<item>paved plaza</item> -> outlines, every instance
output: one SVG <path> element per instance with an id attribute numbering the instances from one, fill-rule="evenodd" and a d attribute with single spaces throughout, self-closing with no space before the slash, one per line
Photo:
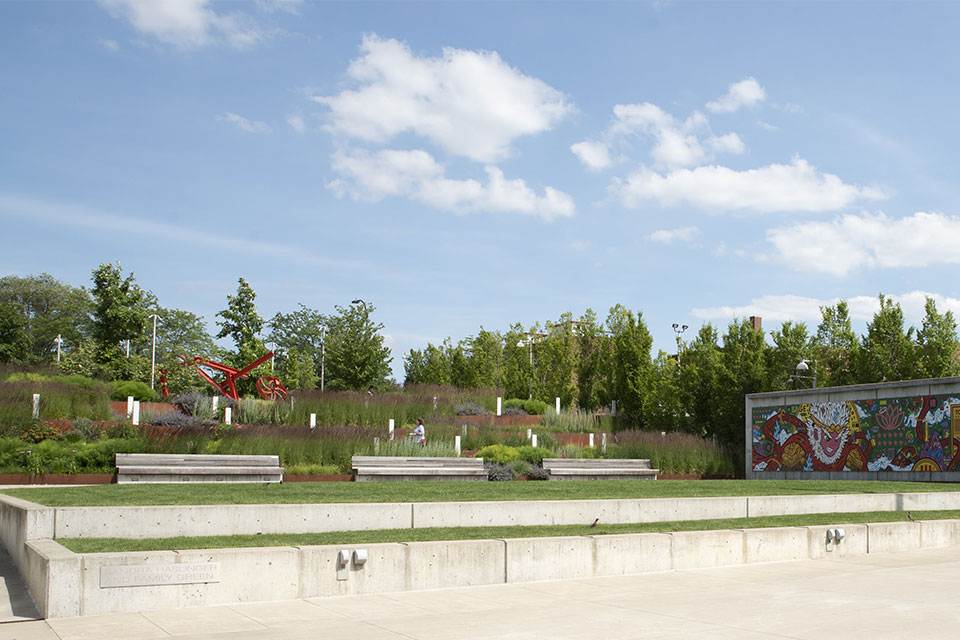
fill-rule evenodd
<path id="1" fill-rule="evenodd" d="M 639 575 L 351 597 L 237 605 L 62 619 L 0 623 L 1 640 L 145 640 L 149 639 L 208 640 L 311 640 L 324 639 L 375 640 L 450 640 L 480 638 L 485 640 L 556 639 L 606 640 L 652 638 L 754 639 L 897 638 L 919 635 L 929 638 L 956 638 L 960 612 L 960 593 L 955 587 L 960 571 L 960 546 L 829 560 L 811 560 Z"/>

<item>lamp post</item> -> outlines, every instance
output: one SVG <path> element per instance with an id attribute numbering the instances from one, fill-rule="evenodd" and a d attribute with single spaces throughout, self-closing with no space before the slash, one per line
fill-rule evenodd
<path id="1" fill-rule="evenodd" d="M 809 371 L 811 371 L 810 367 L 806 359 L 802 359 L 796 366 L 796 371 L 799 373 L 790 375 L 789 378 L 791 381 L 795 379 L 807 379 L 812 380 L 813 388 L 817 389 L 816 360 L 813 360 L 813 366 L 812 375 L 804 375 Z"/>
<path id="2" fill-rule="evenodd" d="M 677 348 L 677 361 L 678 367 L 680 366 L 681 338 L 682 333 L 686 331 L 689 327 L 684 324 L 675 323 L 671 325 L 673 329 L 676 334 Z"/>
<path id="3" fill-rule="evenodd" d="M 54 341 L 57 346 L 57 362 L 59 363 L 61 359 L 61 348 L 63 341 L 61 334 L 59 334 Z"/>
<path id="4" fill-rule="evenodd" d="M 324 390 L 325 366 L 325 334 L 327 327 L 324 325 L 320 325 L 321 335 L 321 392 L 325 391 Z"/>
<path id="5" fill-rule="evenodd" d="M 534 362 L 532 352 L 532 346 L 537 339 L 545 336 L 547 334 L 530 332 L 525 332 L 526 339 L 522 339 L 517 343 L 517 347 L 529 346 L 529 360 L 531 371 L 529 385 L 529 392 L 528 399 L 532 401 L 532 384 L 534 376 Z"/>
<path id="6" fill-rule="evenodd" d="M 147 318 L 153 318 L 152 346 L 151 353 L 151 389 L 154 390 L 155 370 L 155 357 L 156 335 L 156 330 L 158 318 L 158 314 L 152 314 Z"/>

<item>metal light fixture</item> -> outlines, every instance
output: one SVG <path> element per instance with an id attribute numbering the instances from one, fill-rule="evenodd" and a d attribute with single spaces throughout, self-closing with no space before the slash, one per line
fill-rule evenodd
<path id="1" fill-rule="evenodd" d="M 813 367 L 812 371 L 807 361 L 804 357 L 796 366 L 795 369 L 798 373 L 789 376 L 789 380 L 800 379 L 807 379 L 812 380 L 812 388 L 817 389 L 816 360 L 813 360 Z M 813 375 L 806 375 L 807 372 L 811 372 Z"/>

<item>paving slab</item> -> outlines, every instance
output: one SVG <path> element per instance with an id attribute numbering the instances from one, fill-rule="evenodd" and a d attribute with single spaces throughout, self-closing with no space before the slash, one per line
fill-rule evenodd
<path id="1" fill-rule="evenodd" d="M 128 640 L 314 640 L 318 638 L 349 638 L 355 640 L 521 640 L 549 638 L 553 640 L 640 640 L 650 638 L 682 639 L 799 640 L 839 637 L 903 638 L 904 620 L 941 620 L 943 624 L 924 625 L 924 638 L 954 639 L 960 596 L 953 586 L 960 571 L 960 546 L 832 560 L 807 560 L 637 575 L 360 596 L 224 606 L 0 624 L 0 640 L 78 640 L 112 638 Z"/>
<path id="2" fill-rule="evenodd" d="M 19 621 L 38 620 L 40 616 L 18 571 L 6 551 L 0 546 L 0 624 Z"/>

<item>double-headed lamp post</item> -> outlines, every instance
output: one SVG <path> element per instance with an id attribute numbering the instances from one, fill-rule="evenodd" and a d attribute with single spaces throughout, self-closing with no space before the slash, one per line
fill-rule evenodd
<path id="1" fill-rule="evenodd" d="M 534 364 L 532 352 L 532 347 L 537 338 L 543 337 L 547 334 L 528 332 L 525 334 L 527 338 L 518 340 L 517 347 L 527 346 L 529 350 L 529 362 L 531 367 L 531 371 L 529 385 L 529 395 L 528 399 L 532 401 L 532 384 L 534 376 Z"/>
<path id="2" fill-rule="evenodd" d="M 813 360 L 813 367 L 812 372 L 806 359 L 802 359 L 795 367 L 797 373 L 789 376 L 789 380 L 800 379 L 807 379 L 812 380 L 813 388 L 816 389 L 817 387 L 816 364 L 816 360 Z M 810 371 L 813 375 L 805 375 Z"/>
<path id="3" fill-rule="evenodd" d="M 676 334 L 677 348 L 677 363 L 679 368 L 680 363 L 681 341 L 681 335 L 689 328 L 688 325 L 676 323 L 672 323 L 672 328 Z"/>
<path id="4" fill-rule="evenodd" d="M 328 328 L 324 325 L 320 325 L 321 337 L 321 392 L 325 391 L 324 390 L 325 366 L 325 333 Z"/>

